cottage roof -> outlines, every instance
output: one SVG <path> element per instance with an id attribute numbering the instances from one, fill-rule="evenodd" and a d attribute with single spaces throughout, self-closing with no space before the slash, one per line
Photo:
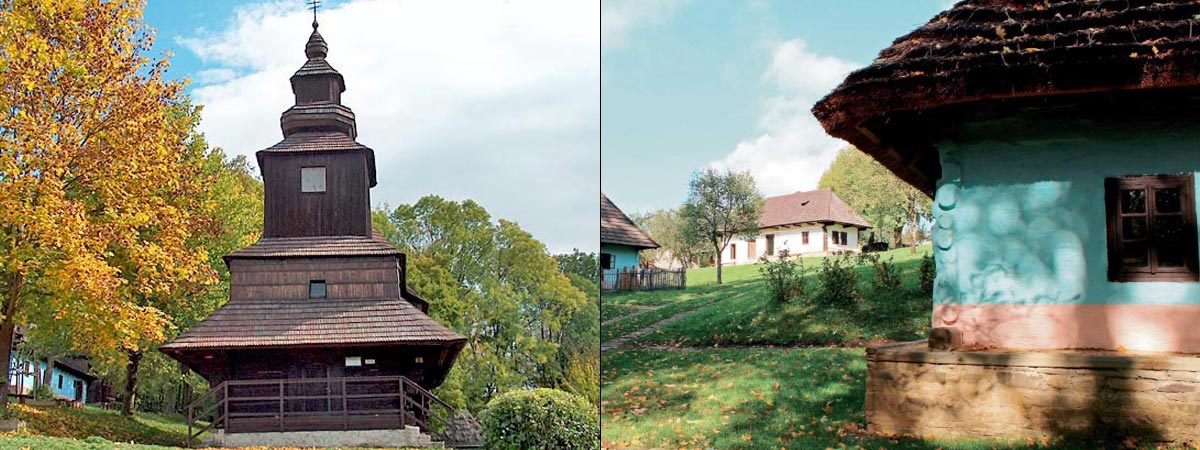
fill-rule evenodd
<path id="1" fill-rule="evenodd" d="M 602 192 L 600 199 L 601 207 L 601 227 L 600 240 L 601 244 L 611 244 L 624 245 L 647 249 L 659 248 L 658 244 L 644 232 Z"/>
<path id="2" fill-rule="evenodd" d="M 234 299 L 202 321 L 161 347 L 167 351 L 214 349 L 220 350 L 311 345 L 329 346 L 400 345 L 443 345 L 465 342 L 465 337 L 447 328 L 420 311 L 406 300 L 393 298 L 340 299 L 332 302 L 326 299 L 281 300 L 272 298 Z"/>
<path id="3" fill-rule="evenodd" d="M 873 227 L 869 222 L 853 211 L 851 207 L 829 189 L 821 189 L 813 191 L 797 192 L 790 194 L 765 198 L 763 210 L 759 220 L 760 228 L 783 226 L 802 223 L 835 223 L 864 228 Z"/>
<path id="4" fill-rule="evenodd" d="M 814 106 L 813 112 L 828 132 L 867 152 L 907 182 L 930 194 L 940 174 L 940 164 L 927 132 L 912 124 L 922 116 L 928 122 L 935 111 L 953 106 L 959 111 L 977 111 L 1006 102 L 1097 93 L 1200 86 L 1200 72 L 1194 69 L 1200 61 L 1200 4 L 1192 0 L 1129 1 L 1125 0 L 964 0 L 934 17 L 927 24 L 894 41 L 872 64 L 850 74 L 842 84 Z"/>
<path id="5" fill-rule="evenodd" d="M 323 236 L 263 238 L 254 244 L 225 255 L 226 260 L 244 258 L 326 257 L 363 256 L 385 256 L 403 254 L 375 230 L 371 237 L 359 236 Z"/>

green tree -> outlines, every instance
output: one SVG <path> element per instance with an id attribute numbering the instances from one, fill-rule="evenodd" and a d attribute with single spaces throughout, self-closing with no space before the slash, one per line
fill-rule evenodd
<path id="1" fill-rule="evenodd" d="M 468 341 L 446 381 L 438 390 L 439 397 L 476 411 L 490 399 L 506 391 L 534 386 L 554 387 L 562 384 L 565 376 L 563 348 L 568 346 L 572 351 L 590 341 L 581 335 L 593 333 L 598 348 L 598 329 L 592 330 L 576 322 L 577 315 L 588 313 L 593 302 L 579 287 L 578 280 L 594 285 L 581 277 L 572 278 L 560 272 L 560 261 L 549 254 L 544 245 L 514 223 L 501 219 L 495 221 L 486 210 L 473 201 L 454 202 L 428 195 L 411 205 L 401 205 L 389 211 L 376 210 L 373 219 L 378 230 L 408 254 L 410 288 L 431 302 L 431 316 L 466 336 Z"/>
<path id="2" fill-rule="evenodd" d="M 572 274 L 591 280 L 598 285 L 599 281 L 599 265 L 596 253 L 585 253 L 576 248 L 570 253 L 555 255 L 554 257 L 558 262 L 559 270 L 564 274 Z"/>
<path id="3" fill-rule="evenodd" d="M 702 241 L 708 244 L 716 257 L 717 271 L 717 284 L 722 284 L 722 252 L 734 237 L 752 237 L 757 233 L 759 220 L 764 202 L 749 172 L 720 172 L 710 168 L 692 175 L 688 199 L 680 211 L 684 222 L 683 233 L 688 241 Z"/>
<path id="4" fill-rule="evenodd" d="M 642 251 L 643 257 L 652 260 L 657 260 L 665 253 L 669 254 L 672 259 L 684 267 L 696 267 L 713 258 L 714 254 L 708 243 L 701 239 L 696 239 L 697 235 L 685 233 L 685 224 L 681 212 L 681 208 L 676 209 L 661 209 L 645 214 L 635 214 L 631 219 L 653 239 L 660 244 L 661 248 Z"/>
<path id="5" fill-rule="evenodd" d="M 823 174 L 818 187 L 831 189 L 874 226 L 868 238 L 870 242 L 888 241 L 894 246 L 900 246 L 902 233 L 906 230 L 910 232 L 915 246 L 923 220 L 929 219 L 931 202 L 927 196 L 901 180 L 872 158 L 854 147 L 847 147 L 839 152 L 833 163 Z"/>

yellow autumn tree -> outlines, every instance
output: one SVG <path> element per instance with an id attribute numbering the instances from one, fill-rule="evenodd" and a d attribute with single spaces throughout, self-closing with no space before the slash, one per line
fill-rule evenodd
<path id="1" fill-rule="evenodd" d="M 194 189 L 205 187 L 197 180 L 184 144 L 195 122 L 188 117 L 181 84 L 164 78 L 168 60 L 148 58 L 154 35 L 142 20 L 142 0 L 0 0 L 0 189 L 0 374 L 9 372 L 12 331 L 34 317 L 40 326 L 70 327 L 77 349 L 105 348 L 132 351 L 164 338 L 169 322 L 168 304 L 184 278 L 204 283 L 213 274 L 195 262 L 208 261 L 203 248 L 189 247 L 189 235 L 202 225 L 205 205 L 191 201 Z"/>

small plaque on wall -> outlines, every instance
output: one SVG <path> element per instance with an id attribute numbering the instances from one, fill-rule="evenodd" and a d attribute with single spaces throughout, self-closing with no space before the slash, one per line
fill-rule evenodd
<path id="1" fill-rule="evenodd" d="M 365 359 L 364 363 L 367 365 L 371 365 L 375 364 L 375 359 Z"/>
<path id="2" fill-rule="evenodd" d="M 357 356 L 351 357 L 345 357 L 345 366 L 350 367 L 357 367 L 362 366 L 362 358 Z"/>

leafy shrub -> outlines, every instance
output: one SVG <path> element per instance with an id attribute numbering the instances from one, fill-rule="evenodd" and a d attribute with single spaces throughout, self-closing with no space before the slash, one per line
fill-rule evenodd
<path id="1" fill-rule="evenodd" d="M 776 303 L 787 303 L 795 299 L 803 297 L 806 293 L 806 286 L 804 280 L 804 269 L 802 260 L 798 258 L 791 258 L 789 250 L 783 249 L 778 254 L 778 258 L 772 261 L 765 256 L 760 258 L 759 270 L 766 285 L 769 294 Z"/>
<path id="2" fill-rule="evenodd" d="M 851 256 L 840 255 L 823 258 L 822 265 L 817 272 L 818 283 L 814 298 L 816 303 L 827 306 L 851 308 L 855 307 L 859 299 L 858 284 L 858 277 L 854 270 L 854 262 Z"/>
<path id="3" fill-rule="evenodd" d="M 580 397 L 555 389 L 540 388 L 532 390 L 511 391 L 491 400 L 482 412 L 480 417 L 484 430 L 486 442 L 485 447 L 490 450 L 575 450 L 599 448 L 599 417 L 596 408 Z"/>
<path id="4" fill-rule="evenodd" d="M 39 383 L 31 392 L 33 398 L 37 400 L 53 400 L 55 397 L 49 385 L 45 383 Z"/>
<path id="5" fill-rule="evenodd" d="M 934 258 L 930 254 L 926 253 L 922 258 L 919 268 L 919 280 L 918 287 L 921 293 L 925 295 L 932 295 L 936 273 L 936 266 Z"/>
<path id="6" fill-rule="evenodd" d="M 868 254 L 864 253 L 859 256 L 859 264 L 871 264 L 875 272 L 871 282 L 872 293 L 877 297 L 888 298 L 893 296 L 898 293 L 902 286 L 903 282 L 900 270 L 892 261 L 892 257 L 885 261 L 879 255 L 874 253 Z"/>

